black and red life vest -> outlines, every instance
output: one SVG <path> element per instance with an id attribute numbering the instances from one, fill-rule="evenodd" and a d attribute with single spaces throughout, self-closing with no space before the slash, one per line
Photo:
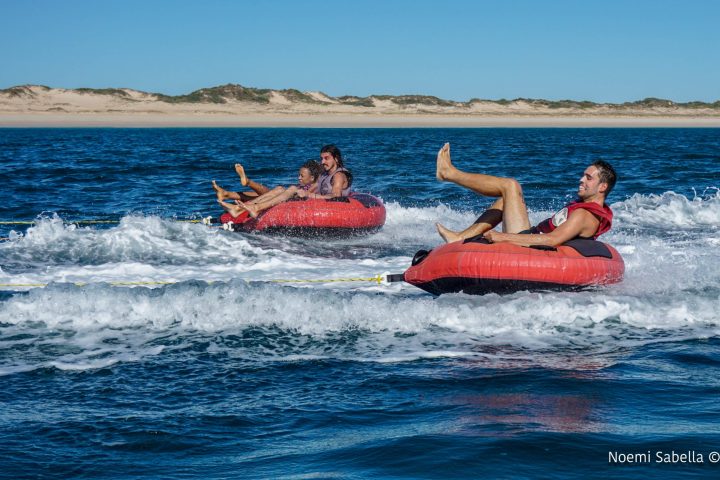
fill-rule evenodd
<path id="1" fill-rule="evenodd" d="M 573 201 L 554 214 L 553 216 L 541 222 L 533 229 L 540 233 L 549 233 L 567 220 L 574 210 L 583 209 L 587 210 L 595 216 L 600 222 L 598 228 L 592 238 L 595 239 L 604 233 L 610 230 L 612 224 L 613 212 L 607 204 L 601 206 L 594 202 L 589 202 Z"/>

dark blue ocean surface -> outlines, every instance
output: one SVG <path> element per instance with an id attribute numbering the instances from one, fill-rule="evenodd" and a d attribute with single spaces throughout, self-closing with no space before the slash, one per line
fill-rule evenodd
<path id="1" fill-rule="evenodd" d="M 0 131 L 0 167 L 3 173 L 0 246 L 0 478 L 719 478 L 720 470 L 720 367 L 720 129 L 5 129 Z M 595 158 L 607 160 L 617 168 L 621 179 L 608 200 L 615 213 L 614 229 L 603 237 L 625 257 L 626 275 L 621 284 L 579 292 L 519 292 L 509 295 L 445 295 L 435 298 L 409 285 L 328 281 L 403 272 L 418 249 L 439 245 L 435 221 L 457 229 L 470 223 L 489 201 L 435 178 L 435 154 L 445 141 L 451 142 L 453 161 L 462 169 L 515 177 L 522 182 L 532 221 L 540 221 L 573 197 L 583 168 Z M 354 175 L 356 190 L 375 193 L 387 204 L 387 223 L 379 233 L 363 237 L 325 240 L 233 233 L 186 221 L 220 213 L 209 182 L 213 179 L 230 189 L 240 188 L 232 164 L 241 162 L 252 179 L 270 185 L 295 184 L 297 168 L 328 142 L 340 146 Z M 273 283 L 280 279 L 311 279 L 313 283 Z M 149 285 L 114 285 L 110 282 L 145 282 Z"/>

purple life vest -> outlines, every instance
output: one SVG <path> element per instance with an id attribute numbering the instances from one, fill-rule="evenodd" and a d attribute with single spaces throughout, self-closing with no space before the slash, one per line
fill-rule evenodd
<path id="1" fill-rule="evenodd" d="M 342 190 L 341 195 L 344 196 L 348 196 L 351 191 L 350 186 L 350 178 L 349 171 L 344 168 L 338 168 L 334 173 L 330 175 L 325 172 L 322 173 L 319 179 L 318 184 L 318 195 L 328 195 L 332 193 L 332 177 L 339 172 L 344 172 L 348 179 L 348 188 Z"/>

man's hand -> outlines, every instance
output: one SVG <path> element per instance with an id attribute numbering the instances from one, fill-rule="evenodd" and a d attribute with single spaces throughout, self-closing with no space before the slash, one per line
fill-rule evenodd
<path id="1" fill-rule="evenodd" d="M 565 242 L 578 236 L 588 237 L 592 237 L 597 229 L 599 222 L 589 211 L 582 209 L 577 209 L 571 214 L 567 220 L 550 233 L 544 234 L 515 234 L 503 233 L 491 230 L 484 234 L 484 238 L 493 243 L 509 242 L 516 245 L 525 246 L 535 245 L 556 246 L 560 245 Z"/>
<path id="2" fill-rule="evenodd" d="M 483 235 L 485 239 L 489 241 L 491 243 L 496 243 L 500 242 L 507 241 L 507 234 L 506 234 L 492 230 L 489 230 Z"/>

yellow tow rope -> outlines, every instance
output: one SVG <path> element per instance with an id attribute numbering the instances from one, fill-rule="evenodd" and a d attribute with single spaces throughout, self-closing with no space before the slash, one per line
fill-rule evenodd
<path id="1" fill-rule="evenodd" d="M 321 283 L 344 282 L 376 282 L 381 285 L 383 281 L 382 275 L 378 275 L 374 277 L 351 277 L 347 278 L 325 279 L 281 279 L 267 280 L 264 282 L 281 283 Z M 253 281 L 247 280 L 251 283 Z"/>
<path id="2" fill-rule="evenodd" d="M 375 282 L 380 285 L 384 282 L 383 274 L 372 277 L 357 277 L 326 279 L 281 279 L 259 280 L 244 280 L 248 283 L 322 283 L 345 282 Z M 179 282 L 171 281 L 116 281 L 112 282 L 105 282 L 110 285 L 115 286 L 151 286 L 176 284 Z M 43 288 L 49 285 L 48 283 L 0 283 L 0 288 Z M 91 285 L 87 282 L 72 282 L 73 285 L 80 287 Z M 212 285 L 215 281 L 207 281 L 205 282 Z"/>

